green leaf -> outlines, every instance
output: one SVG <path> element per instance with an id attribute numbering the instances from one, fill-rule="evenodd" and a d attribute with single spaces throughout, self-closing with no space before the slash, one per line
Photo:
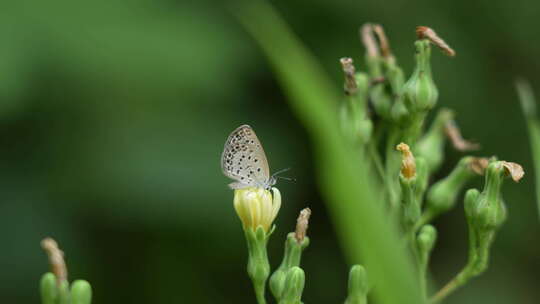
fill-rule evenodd
<path id="1" fill-rule="evenodd" d="M 530 142 L 532 153 L 532 157 L 534 165 L 535 177 L 535 182 L 536 196 L 539 215 L 540 217 L 540 124 L 536 112 L 536 102 L 530 85 L 525 79 L 518 79 L 516 82 L 516 88 L 526 120 L 529 133 Z"/>
<path id="2" fill-rule="evenodd" d="M 307 129 L 315 148 L 319 182 L 343 248 L 350 263 L 355 264 L 362 262 L 368 270 L 374 286 L 374 295 L 380 304 L 414 304 L 423 303 L 414 269 L 408 256 L 398 238 L 397 229 L 382 208 L 385 204 L 379 196 L 380 191 L 372 188 L 375 177 L 369 175 L 368 166 L 362 155 L 347 144 L 340 131 L 336 108 L 340 97 L 339 90 L 335 88 L 312 56 L 294 36 L 272 7 L 262 0 L 241 1 L 235 8 L 236 14 L 244 26 L 259 44 L 273 67 L 276 75 L 289 99 L 290 105 Z"/>

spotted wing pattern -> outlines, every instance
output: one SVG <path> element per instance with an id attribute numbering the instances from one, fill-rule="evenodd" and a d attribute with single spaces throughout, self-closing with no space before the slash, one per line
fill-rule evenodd
<path id="1" fill-rule="evenodd" d="M 273 179 L 270 176 L 268 162 L 262 146 L 255 133 L 251 127 L 247 125 L 242 125 L 232 132 L 229 136 L 225 144 L 221 160 L 222 171 L 226 176 L 235 180 L 235 183 L 230 184 L 231 188 L 236 189 L 254 186 L 258 187 L 267 188 L 271 185 Z"/>

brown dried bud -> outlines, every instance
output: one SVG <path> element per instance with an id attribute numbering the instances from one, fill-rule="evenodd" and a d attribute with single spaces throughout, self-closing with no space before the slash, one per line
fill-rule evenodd
<path id="1" fill-rule="evenodd" d="M 382 26 L 378 24 L 374 24 L 376 25 L 373 25 L 373 30 L 377 36 L 379 43 L 380 49 L 383 57 L 391 61 L 392 63 L 395 60 L 393 55 L 392 54 L 389 43 Z"/>
<path id="2" fill-rule="evenodd" d="M 355 77 L 355 73 L 356 73 L 352 58 L 346 57 L 340 59 L 340 63 L 341 63 L 344 74 L 345 81 L 344 84 L 344 90 L 347 95 L 352 95 L 356 93 L 358 89 L 358 88 Z"/>
<path id="3" fill-rule="evenodd" d="M 485 169 L 488 167 L 489 163 L 489 159 L 484 157 L 471 157 L 471 161 L 469 162 L 469 166 L 470 170 L 479 175 L 484 175 L 485 173 Z"/>
<path id="4" fill-rule="evenodd" d="M 424 26 L 417 26 L 416 30 L 416 34 L 419 40 L 420 39 L 427 39 L 432 43 L 438 47 L 447 55 L 451 57 L 455 56 L 456 54 L 455 52 L 443 39 L 438 36 L 434 30 L 428 27 Z"/>
<path id="5" fill-rule="evenodd" d="M 517 164 L 518 163 L 502 161 L 501 163 L 506 170 L 506 173 L 511 176 L 511 178 L 515 181 L 513 182 L 518 182 L 522 179 L 524 175 L 524 171 L 521 165 Z"/>
<path id="6" fill-rule="evenodd" d="M 461 134 L 460 130 L 455 121 L 451 120 L 446 123 L 445 128 L 445 132 L 447 136 L 450 140 L 452 144 L 455 149 L 462 152 L 469 151 L 478 150 L 480 147 L 480 145 L 464 139 Z"/>
<path id="7" fill-rule="evenodd" d="M 367 55 L 369 57 L 377 57 L 379 56 L 379 52 L 377 43 L 374 36 L 373 35 L 373 27 L 370 23 L 366 23 L 360 28 L 360 32 L 361 40 L 363 43 L 366 49 Z"/>
<path id="8" fill-rule="evenodd" d="M 306 208 L 301 211 L 297 220 L 297 223 L 295 233 L 295 237 L 298 243 L 301 243 L 304 239 L 306 235 L 307 230 L 310 216 L 312 211 L 308 208 Z"/>
<path id="9" fill-rule="evenodd" d="M 60 285 L 63 281 L 67 281 L 68 275 L 67 268 L 64 259 L 64 253 L 58 248 L 58 244 L 53 238 L 47 237 L 41 241 L 41 246 L 47 254 L 49 259 L 49 263 L 52 271 L 55 275 L 57 279 L 57 284 Z"/>
<path id="10" fill-rule="evenodd" d="M 401 173 L 405 178 L 410 179 L 415 177 L 416 175 L 416 165 L 414 156 L 410 150 L 410 148 L 407 144 L 403 143 L 399 143 L 401 144 L 397 145 L 396 149 L 402 153 Z"/>

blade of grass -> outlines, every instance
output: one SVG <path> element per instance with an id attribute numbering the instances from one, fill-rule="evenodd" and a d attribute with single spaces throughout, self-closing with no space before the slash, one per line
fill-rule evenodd
<path id="1" fill-rule="evenodd" d="M 259 44 L 272 66 L 278 79 L 289 98 L 290 105 L 304 124 L 310 135 L 315 147 L 320 186 L 329 209 L 343 248 L 350 263 L 354 264 L 362 262 L 367 266 L 370 278 L 374 286 L 374 295 L 378 303 L 387 304 L 414 304 L 423 303 L 415 273 L 409 257 L 399 242 L 397 231 L 383 211 L 384 204 L 378 195 L 381 191 L 374 191 L 366 164 L 358 162 L 358 151 L 353 151 L 344 141 L 339 131 L 335 104 L 340 100 L 339 91 L 335 88 L 317 63 L 303 46 L 294 36 L 270 5 L 262 0 L 241 1 L 235 9 L 235 13 L 246 28 Z"/>
<path id="2" fill-rule="evenodd" d="M 540 218 L 540 122 L 538 119 L 536 111 L 536 102 L 530 85 L 525 79 L 518 79 L 516 82 L 516 88 L 523 112 L 526 119 L 529 135 L 535 174 L 535 179 L 536 197 L 539 215 Z"/>

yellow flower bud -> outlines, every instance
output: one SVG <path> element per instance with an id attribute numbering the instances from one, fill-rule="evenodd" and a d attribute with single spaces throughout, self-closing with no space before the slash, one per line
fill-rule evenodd
<path id="1" fill-rule="evenodd" d="M 410 148 L 407 144 L 403 143 L 399 143 L 401 144 L 397 145 L 396 149 L 402 153 L 402 157 L 401 172 L 404 178 L 409 179 L 414 178 L 416 175 L 416 164 L 415 159 L 413 154 L 410 150 Z"/>
<path id="2" fill-rule="evenodd" d="M 259 226 L 263 228 L 265 232 L 269 232 L 273 222 L 276 217 L 281 205 L 281 196 L 279 190 L 274 187 L 272 188 L 273 196 L 270 191 L 256 187 L 249 187 L 251 188 L 236 189 L 234 197 L 234 206 L 237 213 L 243 224 L 244 230 L 249 228 L 256 230 Z"/>

